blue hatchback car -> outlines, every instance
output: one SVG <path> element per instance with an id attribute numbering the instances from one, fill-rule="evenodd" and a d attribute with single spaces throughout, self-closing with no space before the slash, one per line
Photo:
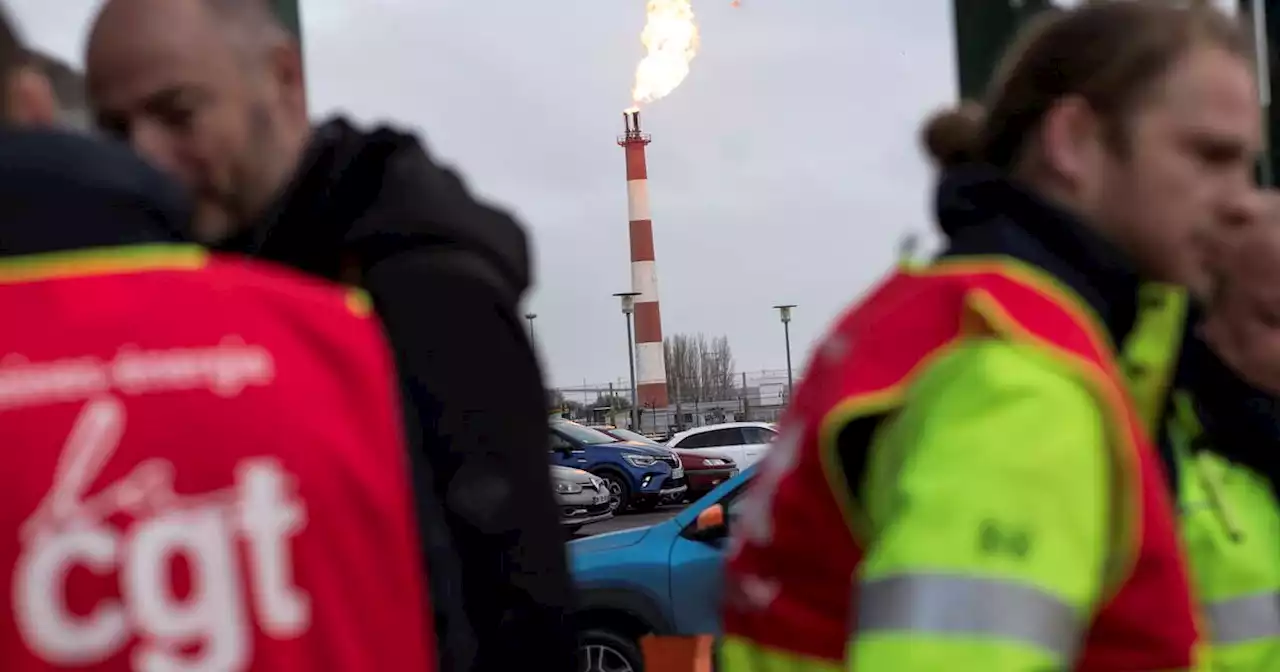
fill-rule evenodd
<path id="1" fill-rule="evenodd" d="M 645 443 L 624 441 L 570 421 L 557 419 L 550 422 L 550 459 L 553 464 L 584 470 L 602 479 L 611 492 L 610 510 L 619 513 L 626 509 L 649 510 L 657 507 L 662 501 L 676 499 L 687 490 L 687 481 L 679 457 L 668 448 Z"/>
<path id="2" fill-rule="evenodd" d="M 687 635 L 719 634 L 723 555 L 736 503 L 756 471 L 754 466 L 722 484 L 667 521 L 648 527 L 631 529 L 579 539 L 569 543 L 571 567 L 579 594 L 579 608 L 575 618 L 588 671 L 643 670 L 639 641 L 643 635 Z"/>

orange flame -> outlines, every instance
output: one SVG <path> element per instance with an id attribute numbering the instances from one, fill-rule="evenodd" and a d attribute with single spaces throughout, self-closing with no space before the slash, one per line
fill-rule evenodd
<path id="1" fill-rule="evenodd" d="M 668 95 L 685 80 L 690 71 L 690 63 L 696 55 L 699 45 L 699 34 L 690 0 L 648 0 L 646 10 L 646 24 L 641 34 L 641 41 L 646 49 L 646 55 L 637 66 L 632 96 L 636 105 L 651 103 Z"/>

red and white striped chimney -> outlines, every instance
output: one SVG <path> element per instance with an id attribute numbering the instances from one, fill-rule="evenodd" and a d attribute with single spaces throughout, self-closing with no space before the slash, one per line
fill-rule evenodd
<path id="1" fill-rule="evenodd" d="M 669 404 L 659 303 L 654 241 L 647 184 L 646 147 L 651 141 L 651 136 L 641 132 L 639 110 L 633 109 L 624 112 L 625 133 L 617 139 L 625 151 L 630 236 L 632 291 L 636 293 L 634 319 L 635 328 L 638 402 L 641 408 L 664 408 Z"/>

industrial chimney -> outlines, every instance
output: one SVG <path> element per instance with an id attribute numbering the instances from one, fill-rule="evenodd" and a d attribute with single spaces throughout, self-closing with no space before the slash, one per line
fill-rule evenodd
<path id="1" fill-rule="evenodd" d="M 632 291 L 637 293 L 634 306 L 638 407 L 643 408 L 665 408 L 669 403 L 665 368 L 664 349 L 660 314 L 654 240 L 647 184 L 646 147 L 651 141 L 651 136 L 641 132 L 639 109 L 630 109 L 624 112 L 625 133 L 618 138 L 618 143 L 625 151 L 631 260 Z"/>

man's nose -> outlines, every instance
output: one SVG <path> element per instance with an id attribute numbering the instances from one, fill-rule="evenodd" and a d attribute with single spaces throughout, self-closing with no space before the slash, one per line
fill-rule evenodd
<path id="1" fill-rule="evenodd" d="M 1233 189 L 1223 205 L 1222 211 L 1223 217 L 1223 223 L 1228 231 L 1238 231 L 1258 221 L 1262 216 L 1266 206 L 1266 193 L 1252 184 L 1250 184 Z"/>
<path id="2" fill-rule="evenodd" d="M 1233 252 L 1250 229 L 1266 218 L 1270 202 L 1274 203 L 1276 198 L 1252 185 L 1236 190 L 1219 204 L 1216 226 L 1210 228 L 1202 241 L 1210 264 L 1224 270 L 1223 265 L 1228 264 Z"/>

